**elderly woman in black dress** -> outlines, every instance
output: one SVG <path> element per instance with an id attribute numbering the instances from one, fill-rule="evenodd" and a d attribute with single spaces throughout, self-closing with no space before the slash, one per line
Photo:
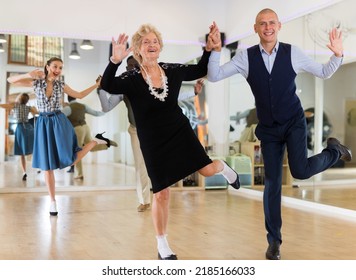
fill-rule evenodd
<path id="1" fill-rule="evenodd" d="M 191 127 L 189 121 L 183 113 L 177 101 L 182 81 L 192 81 L 207 75 L 207 65 L 211 51 L 214 46 L 210 37 L 217 31 L 213 24 L 210 28 L 207 44 L 200 61 L 194 65 L 186 65 L 174 63 L 157 62 L 163 46 L 161 34 L 155 27 L 149 24 L 143 24 L 133 36 L 131 49 L 126 47 L 128 38 L 127 34 L 120 34 L 117 41 L 113 40 L 112 56 L 101 81 L 101 87 L 106 91 L 112 94 L 125 94 L 131 103 L 136 122 L 138 135 L 147 170 L 152 183 L 153 194 L 152 213 L 158 246 L 158 259 L 173 260 L 178 258 L 171 249 L 166 238 L 167 234 L 168 212 L 170 193 L 169 186 L 197 171 L 204 176 L 211 176 L 221 173 L 234 188 L 239 189 L 239 175 L 223 161 L 219 160 L 212 161 L 208 156 Z M 121 63 L 131 51 L 141 68 L 132 69 L 116 77 L 116 71 Z"/>

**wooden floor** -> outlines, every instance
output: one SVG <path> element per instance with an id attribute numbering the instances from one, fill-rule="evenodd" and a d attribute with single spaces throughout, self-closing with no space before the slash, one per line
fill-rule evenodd
<path id="1" fill-rule="evenodd" d="M 121 189 L 134 188 L 135 182 L 135 176 L 133 167 L 115 163 L 92 164 L 84 163 L 83 166 L 83 170 L 84 180 L 74 180 L 74 173 L 68 173 L 66 172 L 69 168 L 55 170 L 56 186 L 60 191 L 91 190 L 116 189 Z M 1 163 L 0 164 L 0 193 L 23 192 L 45 192 L 46 188 L 43 173 L 38 173 L 38 170 L 31 168 L 31 162 L 27 161 L 27 181 L 22 181 L 22 172 L 19 164 L 17 160 Z"/>
<path id="2" fill-rule="evenodd" d="M 3 190 L 0 196 L 0 260 L 148 260 L 157 258 L 155 235 L 152 224 L 151 211 L 140 213 L 136 212 L 137 202 L 135 190 L 128 186 L 121 186 L 113 190 L 102 185 L 90 188 L 88 180 L 74 187 L 64 186 L 69 174 L 61 173 L 57 201 L 59 213 L 58 217 L 48 216 L 49 200 L 41 179 L 41 174 L 32 173 L 30 177 L 36 182 L 23 182 L 13 173 L 2 173 Z M 263 260 L 267 244 L 264 223 L 261 197 L 253 194 L 253 190 L 190 190 L 173 190 L 170 208 L 169 234 L 168 239 L 172 248 L 181 260 Z M 283 260 L 356 260 L 356 220 L 327 214 L 302 205 L 291 207 L 288 203 L 284 203 L 282 211 L 283 215 L 283 242 L 281 250 Z M 117 173 L 104 169 L 98 177 L 110 177 Z M 36 189 L 37 191 L 18 192 L 19 188 L 26 189 L 26 184 L 31 185 L 30 190 Z M 5 169 L 9 172 L 13 167 L 0 164 L 0 172 Z M 6 182 L 11 182 L 11 186 L 6 186 Z"/>
<path id="3" fill-rule="evenodd" d="M 305 201 L 316 202 L 320 204 L 343 208 L 356 211 L 356 167 L 350 168 L 335 168 L 327 170 L 307 180 L 295 180 L 294 185 L 298 187 L 283 186 L 282 191 L 283 196 L 295 198 Z M 256 190 L 263 191 L 264 186 L 256 186 L 252 189 Z"/>

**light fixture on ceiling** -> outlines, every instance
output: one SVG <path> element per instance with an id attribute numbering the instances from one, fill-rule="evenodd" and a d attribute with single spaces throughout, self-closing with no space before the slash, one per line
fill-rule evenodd
<path id="1" fill-rule="evenodd" d="M 83 40 L 80 46 L 80 48 L 86 50 L 90 50 L 94 48 L 93 44 L 92 44 L 91 40 Z"/>
<path id="2" fill-rule="evenodd" d="M 72 43 L 72 50 L 69 56 L 69 58 L 74 59 L 80 59 L 80 55 L 77 49 L 77 45 L 76 43 Z"/>
<path id="3" fill-rule="evenodd" d="M 7 40 L 4 34 L 0 34 L 0 43 L 6 43 L 7 41 Z"/>
<path id="4" fill-rule="evenodd" d="M 0 53 L 6 52 L 5 51 L 5 50 L 2 43 L 0 43 Z"/>

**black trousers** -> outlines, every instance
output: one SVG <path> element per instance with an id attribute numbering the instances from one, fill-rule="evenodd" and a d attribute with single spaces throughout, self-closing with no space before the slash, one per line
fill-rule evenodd
<path id="1" fill-rule="evenodd" d="M 263 197 L 263 201 L 265 218 L 265 225 L 267 232 L 267 239 L 270 244 L 273 240 L 282 242 L 281 227 L 282 227 L 281 208 L 282 170 L 285 148 L 287 147 L 289 165 L 292 176 L 297 179 L 306 179 L 329 168 L 339 160 L 340 154 L 334 147 L 327 147 L 320 153 L 308 158 L 307 153 L 307 131 L 306 120 L 302 109 L 296 116 L 284 124 L 275 124 L 268 126 L 258 124 L 255 134 L 261 142 L 261 149 L 263 157 L 265 170 L 265 185 Z"/>

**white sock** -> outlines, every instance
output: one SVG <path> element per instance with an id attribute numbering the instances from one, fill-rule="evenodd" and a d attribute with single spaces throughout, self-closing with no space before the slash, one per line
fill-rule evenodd
<path id="1" fill-rule="evenodd" d="M 229 183 L 233 183 L 235 182 L 237 178 L 237 174 L 236 173 L 232 168 L 227 165 L 225 161 L 221 160 L 220 160 L 222 163 L 224 167 L 223 167 L 222 171 L 221 171 L 216 174 L 220 174 L 224 176 Z"/>
<path id="2" fill-rule="evenodd" d="M 170 255 L 174 255 L 174 253 L 171 249 L 168 244 L 168 242 L 166 238 L 166 235 L 159 235 L 161 236 L 156 236 L 157 242 L 157 248 L 160 255 L 163 258 L 169 257 Z"/>
<path id="3" fill-rule="evenodd" d="M 57 213 L 58 212 L 57 209 L 56 201 L 51 201 L 50 206 L 50 211 L 49 212 L 53 213 Z"/>

